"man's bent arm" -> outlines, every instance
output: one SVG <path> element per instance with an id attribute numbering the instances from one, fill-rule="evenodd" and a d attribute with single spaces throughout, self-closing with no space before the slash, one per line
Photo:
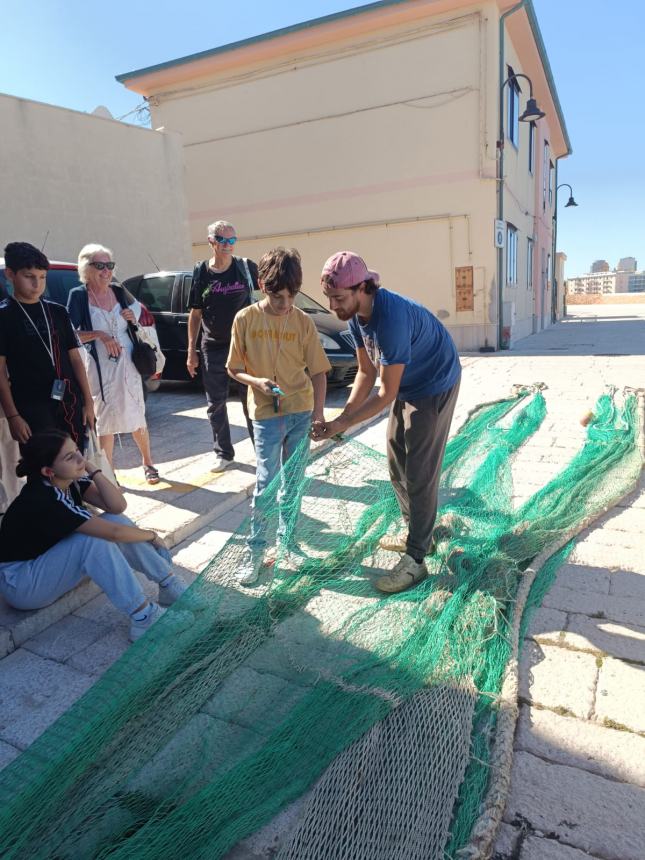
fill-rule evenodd
<path id="1" fill-rule="evenodd" d="M 357 351 L 358 369 L 357 375 L 351 389 L 349 397 L 342 414 L 346 417 L 352 416 L 365 402 L 371 393 L 377 378 L 377 372 L 376 368 L 370 359 L 364 347 L 360 347 Z"/>

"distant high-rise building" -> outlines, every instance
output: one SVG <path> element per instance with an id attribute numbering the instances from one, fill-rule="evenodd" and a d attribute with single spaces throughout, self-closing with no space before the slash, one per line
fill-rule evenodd
<path id="1" fill-rule="evenodd" d="M 629 275 L 628 286 L 628 292 L 632 293 L 641 292 L 645 292 L 645 271 L 637 272 Z"/>
<path id="2" fill-rule="evenodd" d="M 600 259 L 595 261 L 592 265 L 591 270 L 592 273 L 608 272 L 610 269 L 609 263 L 605 260 Z"/>
<path id="3" fill-rule="evenodd" d="M 579 276 L 575 276 L 567 279 L 566 286 L 567 294 L 605 295 L 612 294 L 618 291 L 616 288 L 617 273 L 608 271 L 599 271 Z"/>
<path id="4" fill-rule="evenodd" d="M 617 271 L 632 272 L 636 272 L 637 268 L 637 260 L 633 257 L 626 257 L 620 259 L 617 266 Z"/>

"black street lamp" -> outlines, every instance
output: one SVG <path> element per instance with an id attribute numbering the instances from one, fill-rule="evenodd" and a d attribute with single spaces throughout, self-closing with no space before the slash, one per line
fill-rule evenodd
<path id="1" fill-rule="evenodd" d="M 551 313 L 552 323 L 557 322 L 557 296 L 559 285 L 556 275 L 557 237 L 558 215 L 557 217 L 558 190 L 563 187 L 568 187 L 570 194 L 567 202 L 564 208 L 577 207 L 578 205 L 574 198 L 571 185 L 567 183 L 561 183 L 556 186 L 556 204 L 553 215 L 553 274 L 552 309 Z M 563 311 L 566 316 L 566 295 L 562 295 L 564 304 Z"/>
<path id="2" fill-rule="evenodd" d="M 562 187 L 568 187 L 570 192 L 569 198 L 566 204 L 565 203 L 565 208 L 579 206 L 574 199 L 571 186 L 567 183 L 563 183 L 558 185 L 556 191 L 557 196 L 557 190 Z"/>
<path id="3" fill-rule="evenodd" d="M 528 76 L 522 73 L 514 73 L 505 80 L 501 87 L 502 92 L 505 85 L 511 82 L 515 82 L 519 78 L 523 78 L 527 80 L 529 84 L 529 96 L 526 108 L 523 113 L 519 116 L 519 121 L 528 122 L 537 121 L 545 116 L 545 113 L 538 107 L 537 102 L 533 95 L 532 81 Z M 503 132 L 502 123 L 501 121 L 500 126 L 501 131 Z"/>

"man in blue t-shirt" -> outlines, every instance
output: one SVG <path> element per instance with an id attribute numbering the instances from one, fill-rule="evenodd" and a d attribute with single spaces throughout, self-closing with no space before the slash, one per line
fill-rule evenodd
<path id="1" fill-rule="evenodd" d="M 403 591 L 428 576 L 424 558 L 433 549 L 432 534 L 437 512 L 441 467 L 460 384 L 461 368 L 457 351 L 450 334 L 437 318 L 419 303 L 381 287 L 378 273 L 369 271 L 361 256 L 344 250 L 330 257 L 323 267 L 321 282 L 332 311 L 342 320 L 349 321 L 349 328 L 356 345 L 359 370 L 347 403 L 340 416 L 315 431 L 314 438 L 319 439 L 332 437 L 390 407 L 387 435 L 387 454 L 391 480 L 401 511 L 405 528 L 401 533 L 380 539 L 383 548 L 404 553 L 395 568 L 376 582 L 377 589 L 389 593 Z M 380 373 L 380 386 L 376 393 L 371 392 Z"/>

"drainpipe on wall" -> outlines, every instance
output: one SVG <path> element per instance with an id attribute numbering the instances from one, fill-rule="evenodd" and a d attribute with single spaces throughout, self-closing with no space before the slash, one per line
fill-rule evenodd
<path id="1" fill-rule="evenodd" d="M 500 16 L 499 25 L 499 78 L 498 82 L 499 98 L 499 124 L 498 147 L 497 202 L 497 220 L 504 221 L 504 147 L 505 143 L 504 126 L 504 90 L 502 86 L 505 80 L 504 64 L 505 22 L 506 18 L 526 6 L 527 0 L 522 0 Z M 504 268 L 504 256 L 505 248 L 499 248 L 497 264 L 498 300 L 498 349 L 508 349 L 509 343 L 504 342 L 503 333 L 503 298 L 504 286 L 503 282 Z"/>
<path id="2" fill-rule="evenodd" d="M 554 191 L 554 202 L 552 226 L 552 289 L 551 312 L 551 323 L 554 324 L 557 320 L 558 297 L 559 283 L 557 277 L 557 229 L 558 207 L 558 175 L 559 159 L 556 158 L 555 162 Z"/>

